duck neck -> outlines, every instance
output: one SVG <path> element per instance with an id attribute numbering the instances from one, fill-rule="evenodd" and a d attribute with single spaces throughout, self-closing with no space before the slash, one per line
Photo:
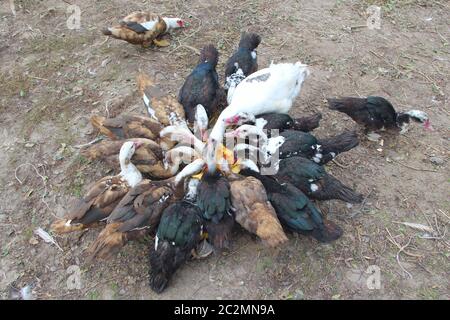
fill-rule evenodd
<path id="1" fill-rule="evenodd" d="M 226 128 L 226 125 L 224 119 L 226 118 L 221 114 L 215 124 L 209 136 L 210 139 L 214 139 L 216 141 L 220 141 L 220 143 L 223 139 Z"/>
<path id="2" fill-rule="evenodd" d="M 181 157 L 175 157 L 177 158 L 173 159 L 173 163 L 172 164 L 169 168 L 170 173 L 173 175 L 177 173 L 179 169 L 179 167 L 182 161 Z"/>
<path id="3" fill-rule="evenodd" d="M 202 153 L 204 148 L 204 143 L 196 137 L 194 135 L 194 148 L 197 152 Z"/>
<path id="4" fill-rule="evenodd" d="M 183 170 L 178 173 L 174 181 L 175 185 L 177 185 L 184 179 L 189 176 L 199 173 L 202 169 L 203 166 L 205 162 L 201 159 L 197 159 L 185 167 L 184 166 Z"/>
<path id="5" fill-rule="evenodd" d="M 196 152 L 191 148 L 180 147 L 180 149 L 176 148 L 171 150 L 170 157 L 174 157 L 170 160 L 172 160 L 172 164 L 169 169 L 171 173 L 173 175 L 177 173 L 179 169 L 180 164 L 183 162 L 187 163 L 191 163 L 196 160 L 197 156 Z"/>
<path id="6" fill-rule="evenodd" d="M 121 170 L 120 174 L 127 182 L 131 187 L 134 187 L 142 181 L 142 175 L 135 165 L 131 163 L 130 159 L 120 159 L 120 164 Z"/>

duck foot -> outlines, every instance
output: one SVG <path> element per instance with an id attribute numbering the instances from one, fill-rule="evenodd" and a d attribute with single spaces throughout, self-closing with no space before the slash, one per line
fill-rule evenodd
<path id="1" fill-rule="evenodd" d="M 170 45 L 170 42 L 164 39 L 154 39 L 153 42 L 156 46 L 161 47 L 166 47 Z"/>
<path id="2" fill-rule="evenodd" d="M 203 259 L 207 257 L 213 253 L 213 248 L 211 244 L 205 239 L 203 240 L 202 240 L 192 252 L 194 259 Z"/>

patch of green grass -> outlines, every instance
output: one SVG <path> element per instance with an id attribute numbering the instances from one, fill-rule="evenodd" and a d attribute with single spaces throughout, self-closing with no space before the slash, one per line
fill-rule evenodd
<path id="1" fill-rule="evenodd" d="M 111 289 L 113 292 L 113 299 L 116 299 L 119 295 L 119 291 L 120 289 L 118 284 L 114 282 L 114 283 L 111 284 Z"/>
<path id="2" fill-rule="evenodd" d="M 90 300 L 99 300 L 100 298 L 100 293 L 96 290 L 94 290 L 87 293 L 87 298 Z"/>
<path id="3" fill-rule="evenodd" d="M 68 189 L 71 194 L 77 197 L 82 197 L 83 195 L 83 189 L 85 182 L 85 180 L 83 174 L 80 172 L 78 172 L 75 177 L 75 179 L 73 179 L 71 184 L 69 185 Z"/>
<path id="4" fill-rule="evenodd" d="M 440 295 L 439 290 L 438 292 L 437 288 L 431 287 L 423 287 L 418 290 L 418 294 L 422 299 L 431 300 L 435 300 L 439 299 Z"/>
<path id="5" fill-rule="evenodd" d="M 2 250 L 1 257 L 7 257 L 5 256 L 9 255 L 10 249 L 9 251 L 9 246 L 5 246 Z"/>
<path id="6" fill-rule="evenodd" d="M 77 154 L 72 160 L 70 166 L 74 168 L 78 168 L 86 165 L 90 163 L 90 160 L 82 155 L 81 154 Z"/>
<path id="7" fill-rule="evenodd" d="M 269 257 L 263 257 L 257 262 L 256 269 L 257 272 L 261 272 L 266 270 L 267 269 L 271 268 L 273 265 L 273 259 Z"/>
<path id="8" fill-rule="evenodd" d="M 26 98 L 35 86 L 35 82 L 26 75 L 24 70 L 18 69 L 11 74 L 0 73 L 0 93 L 1 91 L 4 98 Z M 2 104 L 2 109 L 8 107 Z"/>
<path id="9" fill-rule="evenodd" d="M 33 235 L 33 230 L 30 226 L 30 228 L 25 229 L 23 234 L 24 234 L 25 239 L 28 241 Z"/>

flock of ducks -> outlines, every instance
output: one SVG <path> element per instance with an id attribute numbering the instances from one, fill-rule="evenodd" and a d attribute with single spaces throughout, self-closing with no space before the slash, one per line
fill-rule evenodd
<path id="1" fill-rule="evenodd" d="M 155 236 L 154 246 L 150 246 L 150 286 L 155 292 L 162 293 L 177 269 L 191 257 L 202 258 L 232 245 L 232 231 L 236 224 L 260 238 L 266 246 L 275 247 L 287 241 L 286 231 L 300 233 L 323 242 L 336 241 L 342 234 L 342 229 L 323 215 L 313 201 L 337 199 L 350 203 L 360 203 L 364 197 L 328 173 L 323 165 L 340 154 L 357 146 L 359 142 L 356 131 L 346 131 L 334 137 L 317 137 L 310 132 L 319 126 L 321 115 L 316 114 L 294 119 L 288 113 L 310 72 L 301 62 L 272 64 L 268 68 L 258 69 L 256 50 L 261 41 L 260 35 L 244 32 L 235 53 L 228 59 L 225 69 L 225 84 L 221 85 L 216 69 L 219 53 L 211 44 L 203 48 L 197 65 L 187 77 L 177 99 L 161 91 L 149 76 L 138 74 L 137 83 L 147 116 L 123 114 L 115 118 L 91 117 L 91 124 L 108 139 L 84 149 L 81 154 L 92 160 L 102 160 L 119 174 L 103 178 L 89 186 L 83 198 L 76 200 L 63 218 L 52 223 L 52 231 L 62 234 L 100 226 L 104 228 L 89 249 L 89 259 L 112 257 L 129 241 L 149 235 Z M 428 116 L 419 110 L 398 114 L 389 102 L 381 97 L 355 98 L 329 99 L 330 108 L 347 114 L 354 120 L 371 130 L 398 129 L 404 132 L 409 119 L 420 121 L 429 127 Z M 135 12 L 122 20 L 119 25 L 102 30 L 104 34 L 133 44 L 165 46 L 164 33 L 187 25 L 182 19 L 168 18 L 145 12 Z M 265 175 L 268 168 L 275 171 Z"/>

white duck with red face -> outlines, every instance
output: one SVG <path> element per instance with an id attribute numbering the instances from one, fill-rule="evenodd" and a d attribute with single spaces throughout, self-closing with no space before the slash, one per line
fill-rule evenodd
<path id="1" fill-rule="evenodd" d="M 229 106 L 222 111 L 209 137 L 208 143 L 218 142 L 222 141 L 226 126 L 232 124 L 230 121 L 236 123 L 241 120 L 237 115 L 244 112 L 254 116 L 266 113 L 288 113 L 295 99 L 300 92 L 303 82 L 310 73 L 307 66 L 299 62 L 294 63 L 289 63 L 271 64 L 268 68 L 262 69 L 252 74 L 243 80 L 235 89 Z"/>

